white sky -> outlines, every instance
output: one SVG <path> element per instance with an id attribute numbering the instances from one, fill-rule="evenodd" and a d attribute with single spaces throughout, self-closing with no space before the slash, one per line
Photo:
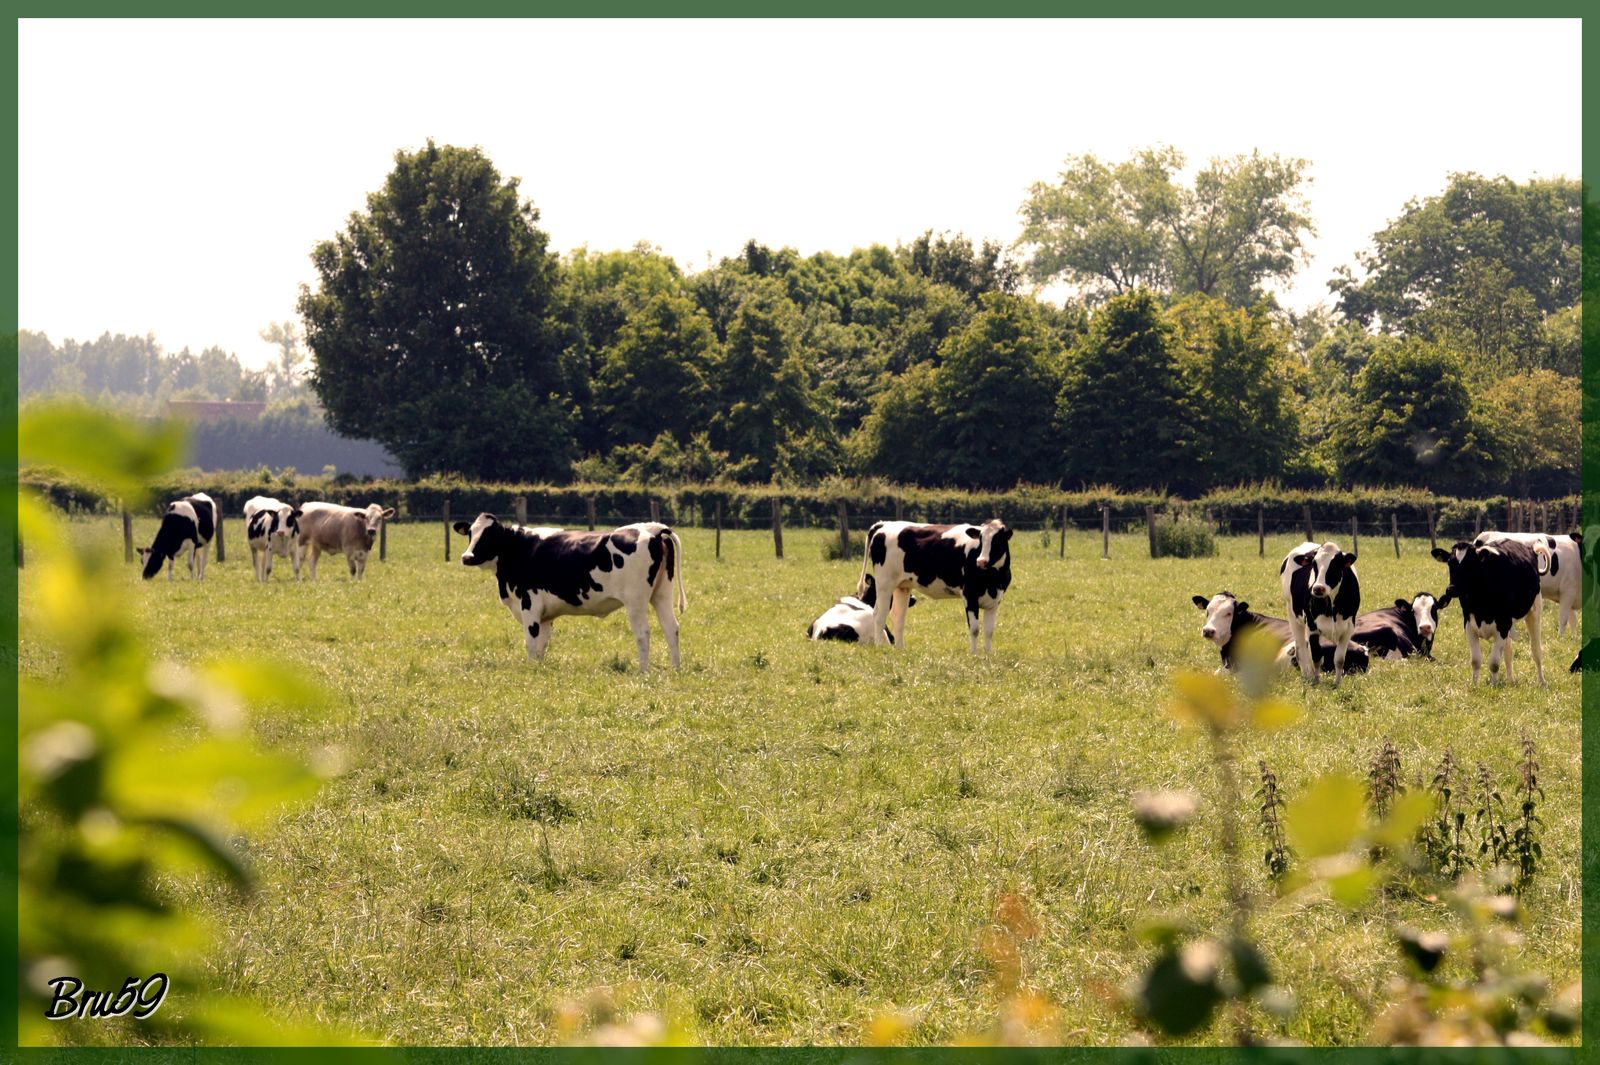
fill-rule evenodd
<path id="1" fill-rule="evenodd" d="M 293 318 L 299 283 L 313 280 L 308 253 L 385 181 L 396 149 L 436 142 L 479 146 L 537 204 L 554 249 L 614 250 L 649 240 L 690 269 L 738 251 L 749 237 L 806 253 L 909 240 L 929 228 L 1012 242 L 1020 231 L 1017 210 L 1033 181 L 1055 180 L 1064 157 L 1089 152 L 1114 161 L 1155 143 L 1172 143 L 1194 162 L 1256 149 L 1310 159 L 1314 259 L 1285 297 L 1298 308 L 1326 299 L 1326 282 L 1408 199 L 1438 193 L 1452 170 L 1525 178 L 1580 173 L 1581 24 L 1576 20 L 1521 21 L 198 21 L 22 20 L 19 27 L 19 325 L 62 339 L 152 332 L 168 351 L 219 345 L 258 367 L 273 353 L 256 335 L 269 321 Z"/>

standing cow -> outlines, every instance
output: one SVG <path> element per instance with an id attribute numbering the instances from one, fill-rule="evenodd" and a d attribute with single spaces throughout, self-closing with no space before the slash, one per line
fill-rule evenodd
<path id="1" fill-rule="evenodd" d="M 215 533 L 217 510 L 214 501 L 204 493 L 195 494 L 169 503 L 151 547 L 138 550 L 143 565 L 142 575 L 145 580 L 152 579 L 165 562 L 169 580 L 173 580 L 173 561 L 180 550 L 187 553 L 187 565 L 194 579 L 203 580 L 209 543 Z"/>
<path id="2" fill-rule="evenodd" d="M 1501 540 L 1509 540 L 1529 545 L 1543 544 L 1550 553 L 1549 570 L 1540 577 L 1542 597 L 1558 605 L 1558 635 L 1564 635 L 1570 625 L 1575 629 L 1581 623 L 1582 575 L 1582 532 L 1559 536 L 1542 533 L 1510 533 L 1498 531 L 1484 531 L 1474 538 L 1474 547 Z"/>
<path id="3" fill-rule="evenodd" d="M 870 528 L 857 597 L 863 597 L 870 577 L 878 592 L 872 629 L 873 643 L 883 642 L 886 620 L 892 619 L 892 643 L 903 648 L 905 616 L 913 590 L 927 599 L 960 598 L 964 599 L 972 652 L 976 653 L 981 611 L 985 652 L 991 651 L 997 610 L 1011 581 L 1009 549 L 1011 530 L 997 518 L 982 524 L 933 525 L 898 521 L 878 522 Z"/>
<path id="4" fill-rule="evenodd" d="M 1432 557 L 1448 565 L 1450 583 L 1445 598 L 1460 601 L 1471 660 L 1473 683 L 1478 682 L 1482 660 L 1481 639 L 1493 640 L 1488 661 L 1492 679 L 1497 681 L 1500 662 L 1504 657 L 1506 681 L 1512 681 L 1511 631 L 1514 621 L 1526 618 L 1530 648 L 1539 682 L 1543 686 L 1541 631 L 1542 598 L 1539 579 L 1548 571 L 1551 555 L 1544 543 L 1526 544 L 1509 539 L 1480 544 L 1458 542 L 1448 551 L 1435 547 Z"/>
<path id="5" fill-rule="evenodd" d="M 679 625 L 673 610 L 673 587 L 676 582 L 678 613 L 687 609 L 681 572 L 682 544 L 670 527 L 654 522 L 631 524 L 608 532 L 585 532 L 503 525 L 493 514 L 481 513 L 473 523 L 457 522 L 452 528 L 470 539 L 460 561 L 469 567 L 494 562 L 499 597 L 524 632 L 529 661 L 542 659 L 551 636 L 554 618 L 571 615 L 603 616 L 624 608 L 637 643 L 641 673 L 649 670 L 649 611 L 653 607 L 667 642 L 672 667 L 680 667 Z"/>
<path id="6" fill-rule="evenodd" d="M 341 552 L 345 555 L 351 578 L 359 580 L 364 576 L 365 563 L 385 521 L 394 516 L 396 510 L 375 504 L 360 509 L 326 502 L 312 502 L 302 505 L 299 521 L 299 545 L 302 551 L 310 547 L 309 574 L 311 580 L 316 580 L 318 560 L 322 552 Z"/>
<path id="7" fill-rule="evenodd" d="M 290 559 L 297 579 L 299 575 L 302 557 L 299 541 L 299 526 L 300 510 L 271 497 L 257 496 L 246 501 L 243 509 L 247 538 L 257 579 L 264 582 L 270 578 L 273 555 Z"/>
<path id="8" fill-rule="evenodd" d="M 1356 554 L 1341 551 L 1335 542 L 1319 544 L 1307 541 L 1291 550 L 1280 565 L 1280 578 L 1295 644 L 1295 658 L 1306 681 L 1317 682 L 1318 670 L 1308 634 L 1314 629 L 1323 643 L 1333 648 L 1334 686 L 1341 682 L 1360 604 L 1359 580 L 1355 570 Z"/>

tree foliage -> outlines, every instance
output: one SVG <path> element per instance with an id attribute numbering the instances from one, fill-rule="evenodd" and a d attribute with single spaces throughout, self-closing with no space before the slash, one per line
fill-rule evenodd
<path id="1" fill-rule="evenodd" d="M 502 179 L 483 152 L 429 143 L 421 151 L 396 153 L 394 169 L 363 211 L 352 213 L 344 230 L 313 250 L 317 290 L 302 286 L 299 306 L 315 365 L 310 379 L 336 431 L 383 442 L 413 475 L 449 468 L 470 475 L 563 477 L 569 467 L 574 441 L 573 413 L 563 396 L 560 333 L 553 320 L 558 264 L 536 224 L 539 212 L 518 193 L 518 181 Z"/>

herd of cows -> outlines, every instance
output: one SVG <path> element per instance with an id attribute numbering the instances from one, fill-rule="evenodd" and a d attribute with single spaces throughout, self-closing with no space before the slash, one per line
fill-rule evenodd
<path id="1" fill-rule="evenodd" d="M 1201 636 L 1219 649 L 1222 672 L 1233 669 L 1241 636 L 1262 631 L 1278 640 L 1280 662 L 1296 664 L 1308 682 L 1330 672 L 1337 686 L 1347 672 L 1365 671 L 1372 658 L 1430 657 L 1442 610 L 1454 601 L 1462 610 L 1474 684 L 1479 680 L 1486 640 L 1491 678 L 1512 680 L 1511 626 L 1524 621 L 1536 675 L 1544 683 L 1541 629 L 1543 599 L 1559 605 L 1559 633 L 1576 626 L 1583 592 L 1582 536 L 1487 532 L 1431 553 L 1448 567 L 1448 584 L 1440 597 L 1425 591 L 1364 614 L 1355 554 L 1328 543 L 1303 542 L 1285 556 L 1278 570 L 1288 619 L 1259 614 L 1228 591 L 1191 597 L 1204 614 Z M 656 522 L 633 523 L 605 533 L 503 524 L 491 513 L 452 526 L 469 541 L 460 561 L 467 566 L 494 564 L 497 594 L 518 624 L 530 659 L 543 658 L 556 617 L 626 613 L 637 643 L 641 671 L 649 668 L 649 613 L 654 610 L 675 668 L 680 664 L 677 615 L 686 609 L 681 541 L 669 526 Z M 963 599 L 972 651 L 991 649 L 997 611 L 1011 582 L 1010 529 L 997 518 L 979 525 L 878 522 L 869 529 L 856 594 L 844 597 L 807 627 L 810 639 L 903 645 L 906 613 L 919 599 Z M 360 580 L 380 529 L 396 511 L 376 504 L 358 508 L 317 501 L 294 506 L 259 495 L 243 506 L 256 577 L 267 581 L 274 557 L 290 559 L 297 579 L 308 556 L 311 580 L 322 552 L 344 554 L 352 578 Z M 169 504 L 151 546 L 140 550 L 145 580 L 167 567 L 169 581 L 179 553 L 196 579 L 203 579 L 207 552 L 219 518 L 214 500 L 200 492 Z M 1587 661 L 1587 647 L 1571 669 Z"/>

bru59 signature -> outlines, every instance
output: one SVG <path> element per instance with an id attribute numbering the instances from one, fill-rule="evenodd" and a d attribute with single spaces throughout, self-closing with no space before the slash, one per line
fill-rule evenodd
<path id="1" fill-rule="evenodd" d="M 169 980 L 166 974 L 159 972 L 145 978 L 129 977 L 118 991 L 98 991 L 86 989 L 82 981 L 72 976 L 57 977 L 47 981 L 54 993 L 44 1015 L 47 1020 L 63 1020 L 75 1018 L 102 1019 L 130 1015 L 139 1020 L 147 1019 L 159 1008 L 169 988 Z"/>

